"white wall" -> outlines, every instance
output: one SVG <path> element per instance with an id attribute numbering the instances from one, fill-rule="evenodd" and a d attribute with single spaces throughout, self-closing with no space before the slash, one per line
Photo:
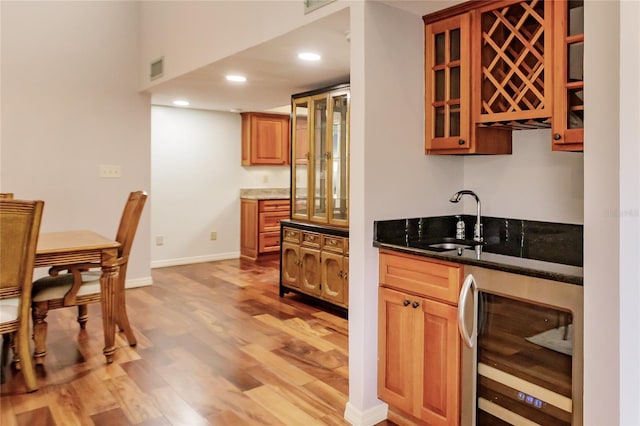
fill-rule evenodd
<path id="1" fill-rule="evenodd" d="M 481 200 L 482 214 L 487 216 L 517 218 L 555 222 L 583 224 L 584 183 L 583 153 L 553 152 L 551 148 L 551 129 L 513 131 L 512 155 L 486 156 L 467 156 L 464 160 L 464 187 L 475 191 Z M 465 196 L 464 212 L 468 214 L 475 214 L 476 210 L 475 201 Z"/>
<path id="2" fill-rule="evenodd" d="M 130 191 L 150 189 L 150 161 L 149 156 L 150 120 L 148 96 L 138 93 L 137 71 L 139 54 L 135 41 L 138 37 L 138 10 L 136 2 L 23 2 L 1 1 L 1 44 L 2 65 L 1 86 L 2 115 L 0 184 L 2 191 L 13 192 L 19 197 L 45 200 L 42 231 L 56 231 L 72 229 L 90 229 L 115 238 L 122 209 Z M 130 282 L 150 283 L 149 204 L 147 204 L 136 236 L 127 277 Z M 98 177 L 99 164 L 118 165 L 122 166 L 122 179 L 102 179 Z"/>
<path id="3" fill-rule="evenodd" d="M 620 336 L 621 340 L 620 355 L 620 402 L 621 408 L 620 423 L 626 425 L 640 425 L 640 419 L 640 340 L 637 335 L 640 328 L 640 264 L 640 186 L 640 145 L 638 137 L 640 133 L 640 59 L 640 30 L 637 24 L 640 20 L 640 2 L 620 2 L 620 51 L 630 53 L 621 56 L 620 67 L 620 188 L 620 238 L 621 242 L 620 281 Z"/>
<path id="4" fill-rule="evenodd" d="M 241 166 L 241 119 L 240 114 L 157 106 L 152 106 L 152 187 L 154 195 L 151 205 L 152 266 L 164 266 L 239 257 L 240 240 L 240 188 L 264 188 L 268 187 L 289 188 L 289 166 Z M 155 246 L 155 238 L 158 234 L 164 236 L 164 246 Z M 217 231 L 217 241 L 210 241 L 210 231 Z"/>

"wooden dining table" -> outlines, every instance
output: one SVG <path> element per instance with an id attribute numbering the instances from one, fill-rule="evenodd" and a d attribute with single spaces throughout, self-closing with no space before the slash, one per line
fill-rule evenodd
<path id="1" fill-rule="evenodd" d="M 129 323 L 127 315 L 124 294 L 124 281 L 119 277 L 120 267 L 118 261 L 118 251 L 120 243 L 90 230 L 73 230 L 58 232 L 46 232 L 40 233 L 36 250 L 35 267 L 46 267 L 61 266 L 85 263 L 95 263 L 100 265 L 102 272 L 100 280 L 101 296 L 101 305 L 105 346 L 103 350 L 107 363 L 111 363 L 116 350 L 115 343 L 115 334 L 117 325 L 123 330 L 130 345 L 134 346 L 137 342 Z"/>

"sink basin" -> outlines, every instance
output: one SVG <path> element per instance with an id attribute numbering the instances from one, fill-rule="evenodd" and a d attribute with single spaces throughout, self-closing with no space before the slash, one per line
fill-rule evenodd
<path id="1" fill-rule="evenodd" d="M 453 250 L 461 248 L 463 249 L 468 248 L 472 248 L 473 246 L 474 245 L 456 243 L 450 242 L 443 242 L 441 243 L 437 243 L 431 244 L 427 246 L 428 248 L 444 250 Z"/>

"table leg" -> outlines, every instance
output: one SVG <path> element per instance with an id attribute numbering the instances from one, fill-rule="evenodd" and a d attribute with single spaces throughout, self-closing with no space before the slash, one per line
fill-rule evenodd
<path id="1" fill-rule="evenodd" d="M 117 313 L 118 292 L 119 270 L 119 266 L 106 265 L 102 267 L 102 274 L 100 279 L 101 285 L 101 303 L 103 323 L 103 328 L 105 344 L 103 351 L 107 363 L 112 363 L 114 354 L 116 349 L 115 344 L 115 332 Z"/>

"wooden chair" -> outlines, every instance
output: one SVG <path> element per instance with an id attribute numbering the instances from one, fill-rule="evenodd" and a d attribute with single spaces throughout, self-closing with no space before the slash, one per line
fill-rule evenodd
<path id="1" fill-rule="evenodd" d="M 0 199 L 0 333 L 4 335 L 11 333 L 17 366 L 22 371 L 28 392 L 32 392 L 38 389 L 29 343 L 29 311 L 31 304 L 31 294 L 36 250 L 44 203 L 43 201 L 32 201 Z"/>
<path id="2" fill-rule="evenodd" d="M 12 193 L 0 193 L 0 199 L 9 199 L 9 200 L 14 198 L 14 194 Z"/>
<path id="3" fill-rule="evenodd" d="M 101 301 L 100 277 L 102 272 L 99 264 L 88 264 L 84 263 L 50 268 L 50 275 L 37 280 L 33 283 L 32 298 L 32 313 L 34 325 L 34 356 L 37 364 L 43 364 L 46 353 L 47 324 L 45 320 L 49 310 L 72 306 L 78 306 L 78 321 L 83 330 L 88 319 L 87 305 Z M 118 293 L 116 302 L 119 310 L 117 324 L 120 329 L 124 331 L 129 342 L 133 346 L 137 343 L 125 312 L 125 303 L 124 292 L 127 268 L 129 255 L 147 196 L 142 190 L 130 194 L 123 211 L 116 238 L 121 245 L 118 251 L 118 258 L 115 262 L 120 266 L 119 277 Z M 68 273 L 58 274 L 65 269 Z"/>

